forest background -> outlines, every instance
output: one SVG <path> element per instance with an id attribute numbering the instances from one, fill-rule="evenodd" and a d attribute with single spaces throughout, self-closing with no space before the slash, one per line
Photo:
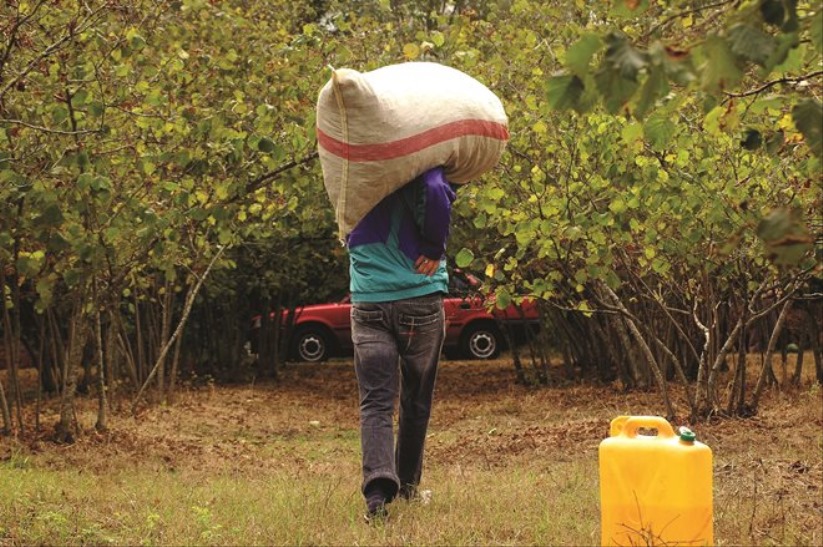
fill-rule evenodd
<path id="1" fill-rule="evenodd" d="M 8 1 L 2 7 L 0 65 L 0 254 L 4 381 L 0 383 L 2 431 L 13 436 L 40 429 L 39 412 L 27 423 L 19 370 L 27 366 L 38 370 L 37 400 L 57 396 L 61 411 L 53 438 L 70 442 L 79 432 L 73 407 L 78 393 L 98 397 L 97 430 L 107 430 L 112 399 L 125 398 L 134 412 L 141 404 L 172 400 L 179 381 L 224 381 L 279 374 L 288 340 L 274 324 L 255 361 L 245 348 L 251 316 L 282 321 L 280 311 L 343 294 L 347 285 L 345 252 L 338 242 L 317 159 L 314 111 L 317 94 L 335 66 L 367 71 L 387 64 L 423 60 L 448 64 L 478 78 L 502 98 L 510 119 L 511 141 L 498 169 L 460 191 L 449 254 L 454 265 L 482 272 L 500 307 L 529 297 L 540 303 L 542 332 L 523 352 L 513 354 L 513 382 L 538 385 L 567 381 L 617 382 L 626 389 L 653 388 L 660 397 L 660 414 L 670 417 L 749 416 L 756 413 L 764 389 L 801 381 L 804 352 L 812 355 L 817 381 L 823 380 L 820 285 L 823 13 L 819 3 L 783 0 L 693 2 L 367 1 L 258 2 L 189 0 L 169 2 Z M 796 370 L 776 375 L 769 356 L 777 349 L 798 351 Z M 753 350 L 767 356 L 753 372 L 746 357 Z"/>
<path id="2" fill-rule="evenodd" d="M 823 9 L 819 3 L 796 0 L 354 1 L 137 0 L 131 1 L 6 0 L 0 9 L 0 281 L 3 292 L 0 355 L 0 544 L 341 544 L 587 544 L 597 541 L 596 447 L 613 415 L 628 411 L 666 416 L 675 424 L 690 423 L 715 451 L 716 536 L 719 544 L 821 544 L 821 303 L 823 108 Z M 432 508 L 396 508 L 394 528 L 369 530 L 359 520 L 357 422 L 350 362 L 307 365 L 286 363 L 292 309 L 345 294 L 347 254 L 339 244 L 315 149 L 315 101 L 333 66 L 367 70 L 405 61 L 443 62 L 475 77 L 501 97 L 510 119 L 511 140 L 498 168 L 460 191 L 448 253 L 452 265 L 478 273 L 501 307 L 528 297 L 539 304 L 542 329 L 528 344 L 493 363 L 444 362 L 428 454 L 428 479 L 439 488 Z M 256 356 L 247 351 L 250 318 L 260 315 L 267 333 Z"/>

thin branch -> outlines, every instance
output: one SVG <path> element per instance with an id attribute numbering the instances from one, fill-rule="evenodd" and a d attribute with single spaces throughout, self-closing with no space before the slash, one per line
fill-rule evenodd
<path id="1" fill-rule="evenodd" d="M 169 350 L 181 334 L 187 321 L 196 297 L 214 265 L 227 248 L 221 245 L 216 253 L 212 258 L 210 262 L 202 275 L 197 279 L 197 283 L 191 288 L 190 292 L 187 296 L 182 316 L 174 332 L 164 345 L 150 373 L 135 397 L 130 408 L 133 414 L 135 412 L 144 392 L 157 373 L 160 366 L 162 366 Z"/>
<path id="2" fill-rule="evenodd" d="M 819 70 L 802 76 L 782 78 L 767 82 L 759 87 L 755 89 L 739 93 L 734 93 L 726 92 L 725 95 L 730 98 L 741 98 L 759 94 L 778 84 L 797 83 L 808 80 L 823 75 L 823 70 Z"/>
<path id="3" fill-rule="evenodd" d="M 52 134 L 63 135 L 73 135 L 94 134 L 102 132 L 99 129 L 95 130 L 74 130 L 70 131 L 54 129 L 48 127 L 35 125 L 21 120 L 13 119 L 0 119 L 0 124 L 10 124 L 23 126 L 32 129 Z"/>
<path id="4" fill-rule="evenodd" d="M 705 5 L 675 13 L 656 24 L 643 36 L 645 38 L 653 34 L 658 30 L 673 21 L 680 18 L 699 13 L 699 12 L 719 7 L 722 7 L 737 2 L 737 0 L 724 0 L 713 4 Z"/>
<path id="5" fill-rule="evenodd" d="M 60 49 L 64 44 L 72 39 L 77 35 L 85 31 L 97 22 L 95 18 L 110 6 L 105 2 L 102 6 L 93 12 L 80 24 L 75 28 L 71 28 L 68 33 L 50 45 L 44 50 L 33 58 L 22 71 L 8 81 L 4 87 L 0 91 L 0 100 L 19 81 L 30 73 L 38 64 L 41 60 L 50 56 Z"/>
<path id="6" fill-rule="evenodd" d="M 1 75 L 11 55 L 11 52 L 16 40 L 17 34 L 20 28 L 24 26 L 27 22 L 33 18 L 39 10 L 46 2 L 46 0 L 42 0 L 36 4 L 29 14 L 21 18 L 19 18 L 20 13 L 18 4 L 18 18 L 15 22 L 12 28 L 7 35 L 8 41 L 2 56 L 0 59 L 0 75 Z"/>
<path id="7" fill-rule="evenodd" d="M 246 184 L 245 191 L 246 194 L 252 193 L 259 189 L 267 182 L 275 178 L 284 172 L 301 165 L 304 165 L 312 161 L 318 157 L 318 152 L 316 151 L 299 160 L 294 160 L 282 165 L 276 169 L 267 173 L 265 173 L 253 179 Z"/>

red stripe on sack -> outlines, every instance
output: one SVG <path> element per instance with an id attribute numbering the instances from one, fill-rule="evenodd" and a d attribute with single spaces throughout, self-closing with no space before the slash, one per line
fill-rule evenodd
<path id="1" fill-rule="evenodd" d="M 394 141 L 384 143 L 366 144 L 349 144 L 338 140 L 326 134 L 318 127 L 317 134 L 319 144 L 329 153 L 354 162 L 364 162 L 389 160 L 413 153 L 448 140 L 465 136 L 476 136 L 487 137 L 502 140 L 508 140 L 509 134 L 506 126 L 500 123 L 477 119 L 456 121 L 433 128 L 412 136 Z"/>

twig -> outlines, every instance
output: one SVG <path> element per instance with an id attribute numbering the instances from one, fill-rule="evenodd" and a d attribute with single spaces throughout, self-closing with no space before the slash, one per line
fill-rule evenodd
<path id="1" fill-rule="evenodd" d="M 155 376 L 159 368 L 164 362 L 167 354 L 169 350 L 180 335 L 186 323 L 196 297 L 205 280 L 216 262 L 228 247 L 220 246 L 217 253 L 212 258 L 206 269 L 193 288 L 187 297 L 182 316 L 178 325 L 171 337 L 167 340 L 150 373 L 146 379 L 132 403 L 131 410 L 133 414 L 144 392 Z"/>
<path id="2" fill-rule="evenodd" d="M 0 124 L 7 124 L 20 125 L 32 129 L 48 133 L 60 135 L 71 135 L 69 136 L 87 134 L 100 133 L 102 130 L 74 130 L 70 131 L 54 129 L 43 126 L 34 125 L 24 121 L 15 119 L 0 119 Z"/>
<path id="3" fill-rule="evenodd" d="M 644 38 L 649 36 L 656 32 L 659 29 L 665 26 L 673 20 L 700 12 L 706 10 L 724 6 L 730 4 L 734 3 L 738 0 L 724 0 L 713 4 L 705 5 L 679 12 L 671 15 L 652 27 L 644 36 Z"/>
<path id="4" fill-rule="evenodd" d="M 260 188 L 263 184 L 285 172 L 297 166 L 306 164 L 318 157 L 318 152 L 314 151 L 300 160 L 294 160 L 282 165 L 276 169 L 267 173 L 265 173 L 246 183 L 245 192 L 247 194 L 252 193 Z"/>
<path id="5" fill-rule="evenodd" d="M 823 70 L 819 70 L 802 76 L 782 78 L 768 82 L 755 89 L 739 93 L 734 93 L 726 92 L 725 95 L 730 98 L 741 98 L 759 94 L 778 84 L 787 83 L 797 83 L 808 80 L 823 75 Z"/>
<path id="6" fill-rule="evenodd" d="M 72 39 L 78 34 L 84 32 L 96 22 L 95 18 L 100 14 L 108 7 L 108 3 L 104 3 L 101 7 L 90 13 L 88 17 L 81 23 L 74 28 L 70 28 L 69 32 L 50 45 L 44 50 L 34 57 L 16 76 L 12 77 L 0 91 L 0 100 L 14 86 L 37 66 L 39 62 L 55 53 L 64 44 Z"/>

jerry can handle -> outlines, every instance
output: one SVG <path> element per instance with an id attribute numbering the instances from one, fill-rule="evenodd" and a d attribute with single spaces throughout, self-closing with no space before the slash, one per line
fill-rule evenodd
<path id="1" fill-rule="evenodd" d="M 640 428 L 656 429 L 660 438 L 671 438 L 675 436 L 674 430 L 669 422 L 664 418 L 657 416 L 630 416 L 622 423 L 622 427 L 620 434 L 630 437 L 636 437 Z"/>

